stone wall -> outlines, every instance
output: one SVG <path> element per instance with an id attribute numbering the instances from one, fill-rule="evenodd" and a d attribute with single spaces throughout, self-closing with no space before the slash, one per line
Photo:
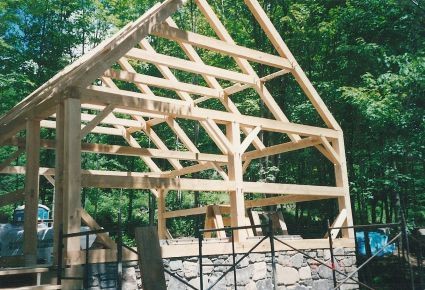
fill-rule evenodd
<path id="1" fill-rule="evenodd" d="M 279 290 L 288 289 L 312 289 L 317 290 L 333 288 L 332 270 L 327 267 L 294 251 L 284 251 L 282 252 L 276 252 L 276 280 Z M 271 253 L 252 253 L 237 266 L 237 280 L 238 289 L 251 290 L 267 290 L 272 289 L 272 276 Z M 185 257 L 187 258 L 169 259 L 165 259 L 164 264 L 166 268 L 198 289 L 200 284 L 198 257 Z M 222 255 L 218 256 L 205 257 L 202 264 L 213 264 L 217 266 L 203 266 L 203 273 L 204 288 L 206 289 L 208 285 L 212 285 L 229 267 L 218 265 L 221 264 L 232 264 L 232 255 Z M 356 267 L 355 256 L 349 256 L 354 254 L 354 249 L 350 249 L 336 248 L 334 254 L 346 254 L 347 256 L 340 256 L 336 257 L 336 268 L 340 271 L 347 273 L 354 271 Z M 216 285 L 213 289 L 221 290 L 234 289 L 233 270 L 220 281 Z M 306 252 L 309 256 L 314 257 L 330 265 L 330 250 L 317 249 L 319 250 L 311 250 Z M 172 276 L 166 275 L 168 289 L 173 290 L 183 290 L 190 289 Z M 340 289 L 358 289 L 358 284 L 346 284 Z M 343 275 L 337 275 L 337 280 L 343 280 Z M 243 256 L 237 255 L 236 260 Z"/>
<path id="2" fill-rule="evenodd" d="M 279 290 L 301 289 L 326 290 L 333 288 L 332 271 L 327 267 L 294 251 L 276 252 L 276 280 Z M 267 290 L 272 289 L 271 258 L 271 253 L 252 253 L 237 266 L 237 284 L 239 290 Z M 198 257 L 185 257 L 181 258 L 164 259 L 164 267 L 199 290 L 200 283 Z M 90 282 L 92 290 L 115 289 L 116 264 L 98 264 L 91 267 L 91 278 Z M 203 266 L 203 273 L 204 289 L 220 278 L 229 267 L 220 264 L 232 264 L 232 255 L 204 256 L 203 264 L 211 264 L 215 266 Z M 338 270 L 348 274 L 356 269 L 356 262 L 353 248 L 336 248 L 334 252 L 337 256 L 335 265 Z M 123 271 L 123 290 L 142 289 L 140 274 L 136 263 L 125 264 Z M 330 251 L 326 249 L 308 250 L 304 253 L 330 265 Z M 233 270 L 221 279 L 213 289 L 218 290 L 234 289 Z M 165 274 L 168 290 L 185 290 L 189 288 L 171 275 Z M 358 284 L 345 284 L 340 289 L 358 289 Z M 344 276 L 337 274 L 337 279 L 342 280 Z M 243 256 L 238 254 L 236 260 Z"/>

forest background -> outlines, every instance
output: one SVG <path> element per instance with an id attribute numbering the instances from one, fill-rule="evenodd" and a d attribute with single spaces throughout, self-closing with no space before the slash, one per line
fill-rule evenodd
<path id="1" fill-rule="evenodd" d="M 425 163 L 423 159 L 425 144 L 425 1 L 396 0 L 265 0 L 260 2 L 344 131 L 354 220 L 356 224 L 398 222 L 403 212 L 410 230 L 425 226 Z M 149 0 L 0 0 L 0 116 L 61 69 L 130 21 L 138 17 L 157 1 Z M 114 190 L 84 189 L 81 197 L 86 209 L 103 226 L 115 225 L 120 210 L 129 242 L 136 226 L 155 223 L 155 201 L 147 190 Z M 327 184 L 333 177 L 333 166 L 312 149 L 259 160 L 250 167 L 245 178 L 279 183 Z M 274 53 L 273 48 L 241 0 L 210 0 L 211 4 L 238 44 Z M 307 235 L 325 230 L 327 220 L 333 218 L 337 211 L 337 203 L 330 201 L 300 203 L 295 206 L 282 208 L 290 233 Z M 322 125 L 313 108 L 291 78 L 281 77 L 268 83 L 268 87 L 283 110 L 292 122 Z M 141 171 L 147 168 L 136 158 L 83 154 L 82 168 L 127 171 Z M 167 210 L 224 202 L 227 197 L 221 194 L 173 192 L 167 196 Z M 196 6 L 190 1 L 174 18 L 181 27 L 201 34 L 212 35 Z M 187 217 L 167 221 L 172 236 L 193 236 L 197 227 L 202 224 L 202 218 Z M 271 117 L 257 96 L 249 92 L 237 97 L 240 111 L 252 115 Z M 0 194 L 12 191 L 23 186 L 25 176 L 11 175 L 0 175 Z M 202 150 L 212 146 L 198 126 L 186 126 L 187 133 Z M 40 202 L 51 207 L 54 188 L 46 179 L 40 177 Z M 179 55 L 175 45 L 159 39 L 151 39 L 158 51 Z M 205 62 L 229 68 L 228 59 L 200 52 Z M 181 145 L 173 134 L 165 128 L 159 127 L 168 146 L 173 149 Z M 89 134 L 90 142 L 119 144 L 115 137 Z M 42 151 L 41 166 L 54 167 L 54 151 Z M 9 221 L 15 204 L 0 209 L 1 222 Z M 267 146 L 282 142 L 273 135 L 262 134 L 261 138 Z M 0 147 L 0 161 L 17 149 Z M 216 178 L 213 171 L 206 171 L 193 176 L 197 178 Z M 153 147 L 148 137 L 141 135 L 137 137 L 142 146 Z M 259 64 L 256 69 L 261 76 L 271 72 Z M 54 132 L 44 129 L 42 133 L 44 138 L 54 138 Z M 25 162 L 25 156 L 21 156 L 13 164 L 22 166 Z M 137 69 L 149 71 L 152 67 L 142 66 Z"/>

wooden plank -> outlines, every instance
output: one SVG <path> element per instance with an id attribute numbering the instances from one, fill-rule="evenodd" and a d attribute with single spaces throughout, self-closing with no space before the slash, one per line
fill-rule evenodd
<path id="1" fill-rule="evenodd" d="M 256 80 L 252 77 L 245 74 L 240 73 L 216 67 L 208 65 L 196 63 L 195 62 L 182 59 L 158 53 L 154 53 L 148 52 L 144 50 L 136 48 L 133 48 L 126 53 L 126 57 L 137 60 L 145 61 L 154 64 L 159 65 L 163 65 L 177 69 L 197 74 L 204 74 L 216 77 L 222 79 L 237 82 L 249 84 L 255 84 Z"/>
<path id="2" fill-rule="evenodd" d="M 37 260 L 37 236 L 38 214 L 39 192 L 39 176 L 38 172 L 40 161 L 40 120 L 28 120 L 26 127 L 26 159 L 25 192 L 24 228 L 23 252 L 25 257 L 25 262 L 26 266 L 32 266 L 36 264 Z"/>
<path id="3" fill-rule="evenodd" d="M 251 216 L 252 220 L 252 225 L 261 225 L 261 221 L 259 215 L 260 214 L 256 211 L 249 211 L 249 215 Z M 259 228 L 254 228 L 254 232 L 256 236 L 260 236 L 263 235 L 262 229 L 261 227 Z"/>
<path id="4" fill-rule="evenodd" d="M 82 139 L 88 134 L 104 119 L 113 111 L 115 107 L 111 105 L 104 107 L 106 108 L 95 117 L 86 125 L 84 127 L 81 131 L 81 139 Z"/>
<path id="5" fill-rule="evenodd" d="M 163 88 L 171 90 L 176 90 L 186 92 L 192 94 L 204 96 L 208 96 L 214 98 L 218 98 L 223 97 L 223 93 L 218 90 L 196 85 L 176 81 L 172 81 L 162 78 L 139 74 L 126 71 L 119 71 L 110 69 L 105 72 L 104 75 L 111 78 L 124 81 L 131 82 L 137 84 L 144 84 L 156 87 Z"/>
<path id="6" fill-rule="evenodd" d="M 80 88 L 82 101 L 86 103 L 99 104 L 107 103 L 116 105 L 120 107 L 136 109 L 143 111 L 150 112 L 167 116 L 174 116 L 180 118 L 199 120 L 205 120 L 210 119 L 228 122 L 236 122 L 249 127 L 257 127 L 260 123 L 263 130 L 284 133 L 293 133 L 308 136 L 318 136 L 322 135 L 331 138 L 338 138 L 338 131 L 330 129 L 284 122 L 280 121 L 225 112 L 189 106 L 186 102 L 158 97 L 146 96 L 148 95 L 127 91 L 117 90 L 96 86 L 91 86 L 88 88 Z"/>
<path id="7" fill-rule="evenodd" d="M 274 67 L 288 69 L 292 69 L 292 65 L 287 59 L 277 56 L 241 46 L 216 39 L 195 33 L 188 31 L 184 31 L 170 26 L 164 23 L 163 23 L 156 26 L 151 34 L 171 40 L 190 44 L 194 46 L 218 52 L 228 56 L 238 57 Z"/>
<path id="8" fill-rule="evenodd" d="M 9 204 L 14 203 L 21 201 L 25 199 L 25 189 L 21 188 L 22 189 L 15 190 L 15 191 L 0 195 L 0 207 L 2 207 Z"/>
<path id="9" fill-rule="evenodd" d="M 0 171 L 6 167 L 14 160 L 18 158 L 24 150 L 23 148 L 18 148 L 18 150 L 13 153 L 3 161 L 0 165 Z"/>
<path id="10" fill-rule="evenodd" d="M 164 269 L 158 235 L 155 227 L 145 227 L 141 228 L 136 228 L 135 232 L 136 238 L 136 242 L 139 255 L 139 264 L 143 278 L 143 288 L 146 290 L 165 290 L 167 289 L 165 281 Z"/>

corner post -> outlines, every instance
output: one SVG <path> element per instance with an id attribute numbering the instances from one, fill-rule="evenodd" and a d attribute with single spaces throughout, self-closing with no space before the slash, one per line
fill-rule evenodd
<path id="1" fill-rule="evenodd" d="M 64 234 L 80 232 L 81 222 L 81 217 L 78 209 L 81 207 L 81 136 L 81 106 L 80 99 L 73 96 L 64 99 L 64 128 L 63 132 L 64 136 L 63 163 L 63 206 Z M 80 251 L 80 240 L 78 236 L 77 238 L 70 238 L 65 241 L 66 258 L 69 259 L 69 252 Z"/>
<path id="2" fill-rule="evenodd" d="M 341 163 L 333 165 L 335 169 L 336 187 L 342 187 L 344 192 L 344 196 L 338 198 L 338 204 L 340 213 L 345 208 L 347 212 L 347 216 L 343 226 L 353 226 L 353 221 L 349 189 L 348 175 L 347 168 L 343 133 L 340 131 L 339 137 L 331 143 L 335 151 L 340 157 Z M 342 229 L 342 236 L 345 238 L 354 238 L 354 229 Z"/>
<path id="3" fill-rule="evenodd" d="M 240 150 L 241 141 L 240 140 L 240 127 L 239 123 L 233 122 L 226 125 L 226 131 L 227 137 L 232 145 L 233 146 L 233 150 L 229 152 L 228 172 L 229 180 L 235 182 L 235 190 L 230 191 L 231 223 L 231 227 L 239 227 L 245 225 L 245 210 L 243 186 L 243 180 L 242 157 Z M 235 242 L 240 242 L 246 239 L 246 230 L 234 230 Z"/>
<path id="4" fill-rule="evenodd" d="M 39 185 L 39 171 L 40 149 L 40 120 L 31 119 L 26 122 L 26 156 L 27 158 L 25 176 L 25 199 L 24 222 L 24 241 L 23 250 L 25 258 L 25 266 L 31 266 L 37 264 L 37 237 L 38 215 Z"/>

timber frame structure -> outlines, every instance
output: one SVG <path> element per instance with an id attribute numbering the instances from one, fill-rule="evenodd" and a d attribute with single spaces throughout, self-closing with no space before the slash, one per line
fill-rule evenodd
<path id="1" fill-rule="evenodd" d="M 195 214 L 215 215 L 219 212 L 230 214 L 224 223 L 220 216 L 206 225 L 220 227 L 227 223 L 234 227 L 246 225 L 246 208 L 325 199 L 337 199 L 340 212 L 334 226 L 352 226 L 352 219 L 343 135 L 340 127 L 299 65 L 257 0 L 243 0 L 277 51 L 277 56 L 237 45 L 206 0 L 193 0 L 218 37 L 214 38 L 179 29 L 171 17 L 183 4 L 185 0 L 167 0 L 154 6 L 143 15 L 60 72 L 18 104 L 0 119 L 0 146 L 15 146 L 19 149 L 0 165 L 0 174 L 25 174 L 25 186 L 20 190 L 0 196 L 0 206 L 21 200 L 25 201 L 24 252 L 26 264 L 36 263 L 37 209 L 39 193 L 39 176 L 44 176 L 55 185 L 54 208 L 55 248 L 58 244 L 58 226 L 63 224 L 64 233 L 78 232 L 82 222 L 94 228 L 100 227 L 81 207 L 81 189 L 85 187 L 107 188 L 150 189 L 158 202 L 158 229 L 160 238 L 167 239 L 166 219 Z M 248 182 L 243 180 L 244 173 L 252 160 L 286 152 L 302 149 L 313 146 L 335 165 L 335 186 L 325 186 Z M 285 74 L 291 74 L 323 120 L 326 128 L 291 123 L 266 88 L 266 81 Z M 165 197 L 169 190 L 228 192 L 230 204 L 166 212 Z M 124 172 L 81 169 L 81 152 L 139 157 L 150 168 L 150 172 Z M 275 119 L 242 115 L 232 100 L 232 95 L 253 88 Z M 218 154 L 200 152 L 179 123 L 180 118 L 198 122 L 222 153 Z M 205 64 L 194 47 L 213 51 L 233 58 L 239 67 L 239 71 L 220 68 Z M 156 52 L 149 42 L 149 34 L 176 42 L 186 54 L 187 60 Z M 157 124 L 167 124 L 186 148 L 181 150 L 170 150 L 154 131 Z M 129 146 L 87 143 L 84 138 L 89 134 L 104 134 L 123 137 Z M 290 141 L 266 148 L 259 137 L 260 131 L 274 132 L 289 137 Z M 42 168 L 39 163 L 40 152 L 42 148 L 55 150 L 56 161 L 55 168 Z M 177 79 L 174 69 L 202 76 L 207 86 L 182 82 Z M 139 74 L 132 65 L 133 61 L 153 64 L 164 77 Z M 182 176 L 210 169 L 216 170 L 221 180 L 190 179 Z M 278 69 L 275 73 L 261 78 L 249 62 L 255 62 Z M 80 252 L 79 242 L 72 242 L 72 238 L 65 243 L 65 257 L 70 261 L 75 253 Z M 143 148 L 132 134 L 143 132 L 158 148 Z M 201 103 L 212 98 L 217 99 L 227 111 L 214 110 L 202 107 Z M 40 140 L 40 131 L 42 127 L 56 130 L 56 140 Z M 180 99 L 159 96 L 152 91 L 151 87 L 173 90 Z M 27 162 L 25 167 L 9 166 L 10 162 L 25 151 Z M 259 193 L 273 195 L 267 199 L 245 200 L 244 193 Z M 341 244 L 353 246 L 353 231 L 342 232 Z M 173 170 L 163 171 L 153 158 L 168 160 Z M 247 232 L 238 231 L 234 239 L 241 244 L 247 241 Z M 131 83 L 138 91 L 123 90 L 118 84 Z M 105 234 L 100 240 L 113 247 L 111 240 Z M 304 240 L 300 241 L 306 248 L 309 243 L 321 243 L 319 239 L 312 241 Z M 25 139 L 15 136 L 21 130 L 26 130 Z M 190 160 L 190 166 L 183 166 L 181 162 Z M 224 86 L 222 80 L 226 81 L 232 85 Z"/>

